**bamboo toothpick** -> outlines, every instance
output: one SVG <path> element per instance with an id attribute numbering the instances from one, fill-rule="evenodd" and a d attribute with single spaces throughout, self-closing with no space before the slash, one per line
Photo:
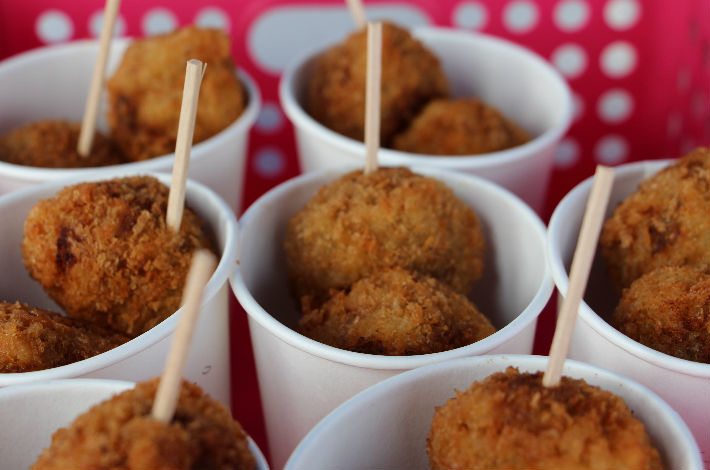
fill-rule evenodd
<path id="1" fill-rule="evenodd" d="M 364 173 L 368 174 L 377 170 L 378 166 L 377 155 L 380 144 L 380 104 L 381 86 L 382 30 L 382 23 L 368 23 L 367 32 L 367 53 L 366 86 L 365 130 L 364 135 L 366 151 L 366 156 Z"/>
<path id="2" fill-rule="evenodd" d="M 366 26 L 367 22 L 365 11 L 363 4 L 361 0 L 346 0 L 346 2 L 354 21 L 358 30 Z"/>
<path id="3" fill-rule="evenodd" d="M 81 157 L 87 157 L 90 153 L 93 142 L 95 132 L 101 93 L 103 85 L 107 60 L 116 20 L 120 4 L 120 0 L 107 0 L 104 12 L 103 23 L 100 35 L 98 55 L 95 62 L 94 67 L 77 146 L 77 151 Z"/>
<path id="4" fill-rule="evenodd" d="M 599 165 L 596 170 L 593 185 L 590 192 L 570 270 L 569 286 L 561 306 L 552 343 L 547 367 L 542 380 L 543 385 L 547 387 L 555 386 L 559 383 L 564 362 L 568 352 L 572 334 L 580 302 L 585 291 L 588 279 L 611 190 L 614 176 L 613 169 Z"/>
<path id="5" fill-rule="evenodd" d="M 185 189 L 187 177 L 197 109 L 201 81 L 207 65 L 198 60 L 192 59 L 187 62 L 185 80 L 175 148 L 175 156 L 166 217 L 167 225 L 177 232 L 180 228 L 184 207 Z"/>
<path id="6" fill-rule="evenodd" d="M 155 397 L 151 413 L 153 418 L 166 423 L 171 421 L 175 411 L 179 395 L 183 372 L 185 365 L 205 286 L 216 266 L 216 258 L 209 250 L 199 249 L 193 255 L 191 266 L 187 276 L 182 298 L 183 310 L 176 328 L 171 346 Z"/>

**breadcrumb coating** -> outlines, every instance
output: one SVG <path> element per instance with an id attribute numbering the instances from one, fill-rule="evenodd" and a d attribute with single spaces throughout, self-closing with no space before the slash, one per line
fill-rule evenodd
<path id="1" fill-rule="evenodd" d="M 0 160 L 13 164 L 49 168 L 70 168 L 93 167 L 118 164 L 124 161 L 123 157 L 119 149 L 112 140 L 96 131 L 89 156 L 83 157 L 78 153 L 77 148 L 82 123 L 77 123 L 59 120 L 40 120 L 20 126 L 1 136 L 0 137 Z"/>
<path id="2" fill-rule="evenodd" d="M 430 99 L 449 96 L 448 83 L 437 58 L 406 30 L 391 23 L 384 22 L 382 35 L 381 108 L 381 123 L 380 132 L 382 145 L 387 146 L 391 137 L 405 127 Z M 329 49 L 316 58 L 308 87 L 305 108 L 310 115 L 325 126 L 348 137 L 362 141 L 364 136 L 366 80 L 367 44 L 366 28 L 353 33 L 341 43 Z"/>
<path id="3" fill-rule="evenodd" d="M 462 98 L 450 100 L 438 99 L 430 101 L 405 130 L 394 136 L 392 148 L 400 151 L 433 155 L 470 155 L 487 153 L 503 150 L 523 144 L 530 140 L 528 133 L 493 107 L 476 98 Z"/>
<path id="4" fill-rule="evenodd" d="M 16 373 L 47 369 L 68 364 L 88 358 L 109 350 L 128 341 L 129 337 L 82 320 L 67 318 L 58 313 L 40 309 L 18 303 L 0 302 L 0 373 Z"/>
<path id="5" fill-rule="evenodd" d="M 154 380 L 137 384 L 135 388 L 121 393 L 95 406 L 75 419 L 68 427 L 57 430 L 52 437 L 51 445 L 45 449 L 31 468 L 35 470 L 68 469 L 205 469 L 253 469 L 257 465 L 250 451 L 247 437 L 240 425 L 223 405 L 203 393 L 199 386 L 183 381 L 173 421 L 167 424 L 152 419 L 150 415 L 159 380 Z"/>
<path id="6" fill-rule="evenodd" d="M 652 445 L 643 425 L 630 411 L 623 399 L 598 387 L 589 385 L 583 380 L 563 377 L 557 387 L 544 387 L 541 382 L 543 373 L 522 373 L 510 366 L 505 372 L 496 373 L 479 382 L 474 382 L 470 388 L 436 409 L 427 441 L 427 451 L 432 469 L 587 469 L 661 469 L 662 462 L 658 452 Z"/>
<path id="7" fill-rule="evenodd" d="M 600 237 L 601 252 L 608 264 L 608 273 L 619 292 L 645 273 L 662 266 L 679 266 L 689 264 L 710 264 L 710 149 L 701 147 L 696 149 L 673 164 L 640 184 L 638 190 L 616 207 L 612 216 L 604 224 Z"/>
<path id="8" fill-rule="evenodd" d="M 64 188 L 53 197 L 38 202 L 26 217 L 22 247 L 23 259 L 31 276 L 38 281 L 53 300 L 62 307 L 68 316 L 88 320 L 134 337 L 153 327 L 178 309 L 185 280 L 193 253 L 197 248 L 212 248 L 202 220 L 186 205 L 179 233 L 173 231 L 165 222 L 169 189 L 155 178 L 142 176 L 121 178 L 93 183 L 84 183 Z"/>
<path id="9" fill-rule="evenodd" d="M 336 347 L 362 353 L 385 355 L 409 355 L 435 353 L 464 346 L 480 340 L 496 331 L 492 324 L 467 298 L 429 276 L 409 272 L 400 268 L 383 270 L 356 282 L 349 291 L 337 291 L 320 308 L 312 309 L 305 305 L 304 314 L 299 323 L 301 333 L 315 340 Z"/>
<path id="10" fill-rule="evenodd" d="M 117 70 L 107 82 L 109 108 L 108 113 L 109 125 L 116 140 L 129 160 L 138 161 L 174 152 L 185 78 L 186 62 L 191 59 L 199 60 L 208 65 L 201 83 L 193 143 L 198 143 L 220 132 L 238 118 L 246 107 L 248 97 L 245 88 L 237 76 L 231 54 L 229 37 L 219 29 L 202 29 L 192 26 L 167 34 L 136 40 L 128 47 Z"/>

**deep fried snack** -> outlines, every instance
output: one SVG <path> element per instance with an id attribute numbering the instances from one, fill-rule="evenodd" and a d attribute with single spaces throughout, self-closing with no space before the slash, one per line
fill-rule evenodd
<path id="1" fill-rule="evenodd" d="M 114 332 L 82 320 L 67 318 L 58 313 L 31 307 L 25 304 L 4 302 L 0 302 L 0 373 L 14 373 L 41 370 L 61 366 L 92 357 L 127 342 L 130 338 L 120 333 Z"/>
<path id="2" fill-rule="evenodd" d="M 701 263 L 710 264 L 710 148 L 698 148 L 668 167 L 640 184 L 638 190 L 623 201 L 614 211 L 612 217 L 605 222 L 600 238 L 601 253 L 607 261 L 609 276 L 619 291 L 643 274 L 659 267 Z"/>
<path id="3" fill-rule="evenodd" d="M 405 168 L 381 168 L 369 174 L 359 171 L 351 172 L 324 186 L 310 200 L 305 207 L 288 221 L 284 244 L 293 291 L 299 300 L 314 301 L 316 305 L 328 298 L 331 289 L 345 289 L 358 280 L 383 268 L 396 266 L 429 275 L 449 285 L 456 291 L 465 295 L 482 273 L 485 244 L 481 226 L 474 211 L 454 195 L 453 191 L 437 180 L 416 174 Z"/>
<path id="4" fill-rule="evenodd" d="M 510 367 L 504 372 L 496 373 L 479 382 L 474 382 L 470 388 L 436 409 L 427 441 L 427 451 L 432 469 L 464 468 L 469 469 L 546 469 L 557 468 L 594 469 L 661 469 L 662 463 L 658 451 L 653 447 L 642 423 L 634 417 L 622 398 L 579 379 L 563 377 L 557 387 L 544 387 L 541 382 L 543 373 L 519 373 L 516 368 Z"/>
<path id="5" fill-rule="evenodd" d="M 209 397 L 195 384 L 183 381 L 174 418 L 169 424 L 152 419 L 150 415 L 158 383 L 157 379 L 137 384 L 135 388 L 121 393 L 95 406 L 75 419 L 68 427 L 57 430 L 52 437 L 51 446 L 45 449 L 31 468 L 36 470 L 65 469 L 95 469 L 100 468 L 123 469 L 191 469 L 195 468 L 228 469 L 253 469 L 256 465 L 255 459 L 250 451 L 247 436 L 240 425 L 223 405 Z"/>
<path id="6" fill-rule="evenodd" d="M 391 136 L 403 129 L 429 100 L 448 96 L 448 83 L 437 58 L 407 31 L 386 21 L 383 25 L 382 39 L 381 140 L 383 145 L 387 145 Z M 348 137 L 362 141 L 364 137 L 367 41 L 366 29 L 361 29 L 351 35 L 343 42 L 329 49 L 316 58 L 312 74 L 308 86 L 306 105 L 307 112 L 325 126 Z"/>
<path id="7" fill-rule="evenodd" d="M 520 145 L 530 140 L 530 136 L 520 127 L 505 117 L 496 109 L 475 98 L 448 99 L 431 100 L 403 132 L 393 136 L 392 149 L 408 152 L 433 155 L 467 155 L 488 153 L 503 150 Z"/>
<path id="8" fill-rule="evenodd" d="M 68 168 L 93 167 L 118 164 L 123 162 L 122 154 L 114 142 L 98 131 L 95 134 L 91 150 L 87 157 L 80 156 L 77 150 L 77 146 L 81 127 L 80 123 L 57 120 L 40 120 L 23 125 L 14 129 L 0 137 L 0 160 L 14 164 L 38 167 L 55 168 Z"/>
<path id="9" fill-rule="evenodd" d="M 165 224 L 169 189 L 153 177 L 128 177 L 93 183 L 85 183 L 67 187 L 51 198 L 40 201 L 33 208 L 26 219 L 22 246 L 24 262 L 31 276 L 39 282 L 51 297 L 69 316 L 93 321 L 103 326 L 135 336 L 153 327 L 178 309 L 185 280 L 193 252 L 198 248 L 212 248 L 200 218 L 186 206 L 180 230 L 177 234 Z"/>
<path id="10" fill-rule="evenodd" d="M 137 161 L 172 153 L 175 148 L 185 75 L 186 61 L 196 59 L 208 64 L 201 84 L 193 142 L 198 143 L 218 133 L 237 119 L 246 107 L 247 96 L 245 88 L 235 73 L 235 66 L 231 57 L 229 37 L 220 30 L 188 27 L 172 33 L 135 41 L 128 47 L 116 72 L 107 82 L 109 107 L 108 121 L 115 138 L 129 160 Z"/>
<path id="11" fill-rule="evenodd" d="M 710 266 L 694 266 L 662 267 L 649 272 L 634 281 L 629 288 L 624 290 L 611 322 L 614 327 L 631 338 L 651 348 L 676 357 L 699 362 L 710 363 Z"/>
<path id="12" fill-rule="evenodd" d="M 435 353 L 468 345 L 490 335 L 496 331 L 492 324 L 467 298 L 440 282 L 428 276 L 409 272 L 400 268 L 383 270 L 356 282 L 348 292 L 342 291 L 335 292 L 327 302 L 317 309 L 304 308 L 304 315 L 299 323 L 301 333 L 313 339 L 332 346 L 357 352 L 384 355 L 409 355 Z"/>

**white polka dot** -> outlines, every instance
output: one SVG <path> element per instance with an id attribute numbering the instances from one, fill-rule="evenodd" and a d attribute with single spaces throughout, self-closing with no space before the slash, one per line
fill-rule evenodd
<path id="1" fill-rule="evenodd" d="M 629 29 L 637 23 L 640 16 L 640 6 L 637 0 L 610 0 L 605 5 L 603 13 L 604 19 L 607 25 L 611 28 L 618 31 Z"/>
<path id="2" fill-rule="evenodd" d="M 631 115 L 634 106 L 633 97 L 626 90 L 620 89 L 612 89 L 602 94 L 597 104 L 597 112 L 601 120 L 611 124 L 616 124 L 625 120 Z"/>
<path id="3" fill-rule="evenodd" d="M 484 27 L 488 20 L 488 13 L 485 5 L 478 2 L 461 2 L 456 8 L 453 13 L 453 22 L 457 27 L 472 29 L 480 29 Z"/>
<path id="4" fill-rule="evenodd" d="M 281 129 L 284 121 L 283 115 L 278 105 L 272 102 L 265 102 L 263 105 L 259 113 L 257 121 L 255 125 L 260 132 L 269 133 L 276 132 Z"/>
<path id="5" fill-rule="evenodd" d="M 68 40 L 72 37 L 74 30 L 74 26 L 71 18 L 63 12 L 58 10 L 45 10 L 37 19 L 35 25 L 35 31 L 40 40 L 45 43 L 55 43 Z"/>
<path id="6" fill-rule="evenodd" d="M 573 118 L 575 121 L 581 119 L 584 113 L 585 109 L 584 99 L 578 94 L 574 93 L 572 96 L 572 102 L 573 110 L 572 108 Z"/>
<path id="7" fill-rule="evenodd" d="M 585 50 L 577 44 L 564 44 L 556 49 L 553 53 L 551 59 L 556 68 L 566 77 L 571 79 L 580 76 L 585 70 L 587 66 L 587 58 Z"/>
<path id="8" fill-rule="evenodd" d="M 104 15 L 104 10 L 99 10 L 92 14 L 89 20 L 88 26 L 90 33 L 93 37 L 99 37 L 103 27 Z M 114 27 L 113 36 L 116 37 L 122 36 L 125 32 L 125 21 L 122 16 L 118 15 L 115 22 Z"/>
<path id="9" fill-rule="evenodd" d="M 517 0 L 508 4 L 504 12 L 503 22 L 509 31 L 515 33 L 525 33 L 531 31 L 537 24 L 539 15 L 537 5 L 531 1 L 521 0 Z"/>
<path id="10" fill-rule="evenodd" d="M 195 19 L 195 24 L 200 27 L 205 28 L 213 28 L 220 29 L 226 32 L 229 32 L 231 26 L 229 16 L 224 10 L 214 7 L 207 7 L 198 12 Z"/>
<path id="11" fill-rule="evenodd" d="M 635 48 L 630 43 L 623 41 L 616 41 L 605 47 L 601 54 L 600 61 L 601 68 L 606 75 L 612 78 L 620 78 L 628 75 L 633 71 L 636 66 L 637 57 Z"/>
<path id="12" fill-rule="evenodd" d="M 265 178 L 272 178 L 278 176 L 283 170 L 285 166 L 285 158 L 281 150 L 275 147 L 266 147 L 257 151 L 255 155 L 254 166 L 256 173 Z"/>
<path id="13" fill-rule="evenodd" d="M 576 140 L 569 138 L 564 138 L 558 145 L 555 158 L 555 165 L 559 168 L 570 168 L 577 164 L 580 158 L 580 147 Z"/>
<path id="14" fill-rule="evenodd" d="M 616 135 L 607 135 L 599 140 L 595 148 L 595 155 L 598 162 L 599 163 L 607 165 L 615 165 L 624 162 L 628 155 L 628 144 L 623 137 Z"/>
<path id="15" fill-rule="evenodd" d="M 682 130 L 683 120 L 682 122 L 682 117 L 678 112 L 674 112 L 669 114 L 667 124 L 667 133 L 669 138 L 675 138 L 679 136 Z"/>
<path id="16" fill-rule="evenodd" d="M 582 0 L 565 0 L 557 4 L 554 11 L 554 20 L 559 29 L 566 32 L 573 32 L 578 31 L 585 27 L 588 22 L 590 13 L 588 4 Z"/>
<path id="17" fill-rule="evenodd" d="M 142 20 L 142 30 L 144 35 L 148 36 L 168 33 L 173 31 L 177 28 L 178 22 L 176 16 L 171 11 L 164 8 L 154 8 L 145 14 Z"/>

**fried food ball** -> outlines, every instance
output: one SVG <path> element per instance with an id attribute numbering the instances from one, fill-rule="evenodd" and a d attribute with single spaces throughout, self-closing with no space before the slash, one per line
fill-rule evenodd
<path id="1" fill-rule="evenodd" d="M 247 97 L 246 90 L 235 73 L 235 66 L 231 57 L 229 37 L 221 30 L 187 27 L 172 33 L 135 41 L 128 47 L 116 72 L 107 82 L 109 108 L 108 121 L 113 134 L 129 160 L 138 161 L 174 152 L 185 78 L 186 62 L 192 58 L 207 64 L 200 90 L 193 142 L 198 143 L 220 132 L 238 118 L 246 107 Z"/>
<path id="2" fill-rule="evenodd" d="M 501 114 L 498 110 L 475 98 L 461 98 L 459 99 L 438 99 L 430 101 L 405 130 L 393 137 L 392 148 L 400 151 L 433 155 L 462 155 L 481 154 L 503 150 L 523 144 L 531 139 L 527 132 Z"/>
<path id="3" fill-rule="evenodd" d="M 83 157 L 78 153 L 77 148 L 81 127 L 80 123 L 57 120 L 40 120 L 23 125 L 14 129 L 0 137 L 0 160 L 13 164 L 49 168 L 68 168 L 93 167 L 118 164 L 124 161 L 121 152 L 114 142 L 98 131 L 95 134 L 91 150 L 87 157 Z"/>
<path id="4" fill-rule="evenodd" d="M 496 331 L 492 324 L 467 298 L 440 282 L 426 275 L 409 272 L 399 267 L 381 271 L 355 282 L 349 292 L 338 291 L 318 309 L 304 308 L 304 315 L 299 323 L 301 332 L 312 339 L 339 348 L 362 353 L 385 355 L 409 355 L 435 353 L 467 345 L 489 336 Z"/>
<path id="5" fill-rule="evenodd" d="M 554 468 L 597 469 L 661 469 L 662 463 L 658 451 L 653 447 L 642 423 L 635 417 L 621 398 L 598 387 L 589 385 L 583 380 L 563 377 L 557 386 L 548 388 L 542 385 L 542 373 L 522 373 L 510 366 L 505 372 L 496 373 L 479 382 L 474 382 L 470 388 L 436 409 L 427 440 L 427 451 L 432 469 L 550 469 Z"/>
<path id="6" fill-rule="evenodd" d="M 387 145 L 391 136 L 403 129 L 429 100 L 449 96 L 448 83 L 437 58 L 407 31 L 393 24 L 385 22 L 382 30 L 381 107 L 381 124 L 380 133 L 382 145 Z M 350 138 L 362 141 L 364 136 L 366 80 L 367 44 L 366 28 L 352 34 L 343 42 L 329 49 L 316 58 L 307 91 L 306 110 L 312 117 L 327 127 Z"/>
<path id="7" fill-rule="evenodd" d="M 466 294 L 482 273 L 485 244 L 481 225 L 474 211 L 454 195 L 453 191 L 437 180 L 416 174 L 405 168 L 381 168 L 369 174 L 359 171 L 353 171 L 324 186 L 310 199 L 305 208 L 295 214 L 288 222 L 284 243 L 288 271 L 296 298 L 316 305 L 329 297 L 330 290 L 347 288 L 358 280 L 386 267 L 398 267 L 427 274 L 449 285 L 457 292 Z"/>
<path id="8" fill-rule="evenodd" d="M 58 313 L 40 309 L 18 303 L 0 302 L 0 373 L 14 373 L 41 370 L 61 366 L 92 357 L 127 342 L 130 338 L 125 335 L 102 328 L 89 322 L 64 317 Z"/>
<path id="9" fill-rule="evenodd" d="M 600 237 L 601 252 L 608 263 L 608 274 L 619 291 L 643 274 L 659 267 L 699 263 L 710 264 L 710 148 L 698 148 L 665 169 L 641 183 L 637 191 L 625 199 L 614 211 L 612 217 L 605 222 Z"/>
<path id="10" fill-rule="evenodd" d="M 204 229 L 204 222 L 187 206 L 179 232 L 175 232 L 165 224 L 169 189 L 154 178 L 140 176 L 74 185 L 63 189 L 53 197 L 40 201 L 32 208 L 25 222 L 22 246 L 23 258 L 30 275 L 40 283 L 50 296 L 69 316 L 93 321 L 103 326 L 134 336 L 151 328 L 176 311 L 180 304 L 182 291 L 193 253 L 198 248 L 211 248 L 211 241 Z"/>
<path id="11" fill-rule="evenodd" d="M 673 356 L 697 362 L 710 363 L 710 266 L 690 266 L 662 267 L 647 273 L 634 281 L 629 288 L 625 289 L 613 315 L 612 325 L 627 336 L 651 348 Z"/>
<path id="12" fill-rule="evenodd" d="M 45 449 L 31 468 L 35 470 L 66 469 L 96 469 L 100 468 L 123 469 L 254 469 L 257 463 L 249 449 L 248 438 L 240 425 L 223 405 L 209 397 L 195 384 L 183 381 L 173 420 L 167 424 L 151 418 L 151 411 L 158 384 L 158 378 L 135 385 L 134 389 L 125 391 L 95 406 L 75 419 L 68 427 L 57 430 L 52 437 L 50 446 Z"/>

